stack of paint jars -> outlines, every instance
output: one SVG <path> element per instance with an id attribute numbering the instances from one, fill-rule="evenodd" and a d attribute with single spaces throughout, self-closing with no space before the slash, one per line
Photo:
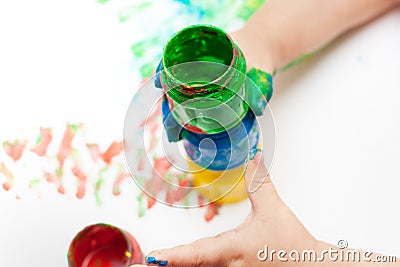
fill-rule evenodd
<path id="1" fill-rule="evenodd" d="M 169 40 L 164 49 L 163 58 L 157 70 L 156 86 L 162 88 L 164 92 L 164 96 L 162 108 L 163 114 L 163 120 L 169 142 L 177 142 L 181 140 L 184 145 L 188 162 L 189 170 L 193 175 L 193 184 L 206 199 L 219 203 L 232 203 L 243 199 L 247 196 L 243 179 L 246 159 L 249 153 L 258 146 L 260 133 L 256 117 L 262 114 L 272 94 L 272 76 L 257 69 L 251 69 L 246 75 L 246 61 L 240 49 L 223 30 L 207 25 L 194 25 L 186 28 L 177 33 Z"/>

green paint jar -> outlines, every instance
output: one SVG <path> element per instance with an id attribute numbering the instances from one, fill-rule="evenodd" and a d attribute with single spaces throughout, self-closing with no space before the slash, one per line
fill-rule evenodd
<path id="1" fill-rule="evenodd" d="M 240 123 L 247 113 L 250 104 L 250 108 L 263 109 L 259 102 L 265 102 L 265 106 L 267 101 L 265 92 L 258 88 L 259 84 L 251 82 L 246 75 L 246 61 L 240 49 L 224 31 L 216 27 L 207 25 L 194 25 L 183 29 L 174 35 L 165 46 L 162 60 L 163 70 L 161 74 L 161 84 L 166 94 L 172 115 L 178 123 L 190 131 L 201 134 L 213 134 L 225 131 Z M 257 110 L 253 111 L 256 115 L 260 115 Z"/>
<path id="2" fill-rule="evenodd" d="M 246 63 L 242 53 L 225 32 L 213 26 L 201 25 L 194 25 L 186 28 L 175 34 L 165 46 L 163 58 L 163 71 L 161 77 L 162 85 L 166 92 L 172 114 L 176 121 L 190 131 L 203 134 L 219 133 L 238 124 L 248 111 L 248 107 L 244 101 L 244 91 L 243 84 L 245 77 Z"/>

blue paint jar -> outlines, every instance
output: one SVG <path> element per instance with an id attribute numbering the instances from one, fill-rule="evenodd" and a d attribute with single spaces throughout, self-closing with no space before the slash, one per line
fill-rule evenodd
<path id="1" fill-rule="evenodd" d="M 256 148 L 258 143 L 258 126 L 255 115 L 250 109 L 239 124 L 225 131 L 215 134 L 200 134 L 189 131 L 179 125 L 170 114 L 168 102 L 164 99 L 162 107 L 164 127 L 165 127 L 169 141 L 172 142 L 183 140 L 185 149 L 188 156 L 194 163 L 210 170 L 221 171 L 232 169 L 242 165 L 245 161 L 250 151 Z"/>

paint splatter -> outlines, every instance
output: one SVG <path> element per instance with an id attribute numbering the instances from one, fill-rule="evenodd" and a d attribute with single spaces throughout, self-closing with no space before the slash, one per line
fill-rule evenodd
<path id="1" fill-rule="evenodd" d="M 73 174 L 77 179 L 77 189 L 76 196 L 78 199 L 82 199 L 85 195 L 86 189 L 86 185 L 87 177 L 79 165 L 74 165 L 76 166 L 73 166 L 72 170 L 71 170 Z"/>
<path id="2" fill-rule="evenodd" d="M 58 169 L 56 169 L 54 173 L 46 172 L 44 174 L 44 178 L 45 178 L 47 182 L 54 184 L 56 186 L 57 190 L 60 194 L 65 194 L 65 190 L 64 186 L 62 182 L 62 170 Z"/>
<path id="3" fill-rule="evenodd" d="M 6 182 L 4 182 L 2 186 L 3 186 L 4 190 L 8 191 L 13 187 L 14 183 L 14 177 L 10 170 L 7 168 L 3 162 L 1 162 L 0 165 L 0 174 L 3 174 L 6 178 L 7 179 Z"/>
<path id="4" fill-rule="evenodd" d="M 36 141 L 34 148 L 31 149 L 31 151 L 41 157 L 45 155 L 47 151 L 47 149 L 49 145 L 52 140 L 52 129 L 50 128 L 45 128 L 41 127 L 40 130 L 40 134 Z"/>
<path id="5" fill-rule="evenodd" d="M 14 169 L 24 168 L 20 160 L 30 142 L 34 143 L 30 151 L 41 160 L 44 166 L 53 166 L 54 160 L 58 164 L 50 169 L 42 169 L 43 174 L 27 181 L 27 187 L 38 191 L 38 196 L 43 181 L 53 184 L 57 191 L 61 194 L 68 194 L 66 186 L 71 178 L 76 179 L 77 185 L 75 196 L 83 199 L 87 197 L 89 187 L 93 188 L 95 200 L 100 206 L 103 202 L 101 198 L 105 186 L 112 186 L 112 194 L 117 196 L 121 194 L 121 184 L 130 177 L 123 168 L 123 160 L 120 156 L 123 149 L 123 143 L 117 140 L 111 143 L 103 152 L 98 143 L 89 143 L 81 139 L 83 135 L 77 135 L 78 131 L 83 129 L 83 124 L 77 124 L 67 123 L 59 144 L 54 144 L 58 150 L 53 154 L 49 153 L 49 146 L 59 140 L 51 128 L 40 128 L 40 135 L 32 140 L 23 140 L 7 141 L 3 142 L 3 149 L 14 162 L 14 164 L 0 163 L 0 176 L 7 178 L 2 186 L 4 190 L 12 189 L 17 192 L 17 198 L 24 197 L 18 194 L 14 176 Z M 159 3 L 152 1 L 142 1 L 138 3 L 134 0 L 129 0 L 124 2 L 118 14 L 120 21 L 129 25 L 128 21 L 139 20 L 144 23 L 152 23 L 153 27 L 145 27 L 142 38 L 130 45 L 133 59 L 133 70 L 140 74 L 145 79 L 153 73 L 162 54 L 162 49 L 171 35 L 184 26 L 197 23 L 212 24 L 228 30 L 232 26 L 236 27 L 241 24 L 262 4 L 264 0 L 240 0 L 236 1 L 224 0 L 167 0 L 164 4 L 171 8 L 171 12 L 165 12 L 156 19 L 151 15 L 155 9 L 159 9 Z M 191 177 L 182 177 L 171 171 L 170 164 L 166 159 L 158 156 L 152 156 L 151 163 L 157 171 L 152 173 L 152 179 L 136 178 L 143 182 L 143 187 L 156 195 L 164 195 L 165 201 L 169 203 L 188 202 L 188 196 L 191 191 Z M 137 170 L 144 175 L 148 167 L 145 160 L 146 152 L 155 152 L 159 139 L 152 137 L 149 141 L 148 151 L 137 151 Z M 146 211 L 156 204 L 156 199 L 140 192 L 137 199 L 139 204 L 138 215 L 143 217 Z M 155 111 L 147 121 L 146 127 L 152 132 L 159 131 L 162 122 L 161 109 L 157 107 Z M 218 212 L 218 206 L 213 204 L 208 206 L 205 219 L 210 221 Z M 181 187 L 168 187 L 160 185 L 161 177 L 170 177 L 171 182 Z M 79 157 L 86 161 L 89 156 L 93 163 L 91 168 L 80 164 Z M 205 201 L 200 195 L 198 201 L 200 206 L 204 206 Z M 111 0 L 96 0 L 100 4 L 106 4 Z M 117 171 L 110 175 L 113 169 Z"/>
<path id="6" fill-rule="evenodd" d="M 72 142 L 79 128 L 80 129 L 81 129 L 83 125 L 81 124 L 70 124 L 68 123 L 64 132 L 63 138 L 58 150 L 57 157 L 59 164 L 60 168 L 62 168 L 64 164 L 65 159 L 70 155 L 73 150 L 72 146 Z"/>
<path id="7" fill-rule="evenodd" d="M 18 161 L 20 159 L 27 144 L 27 140 L 20 140 L 18 139 L 13 142 L 9 141 L 4 141 L 3 144 L 3 148 L 7 155 L 11 157 L 14 161 Z"/>
<path id="8" fill-rule="evenodd" d="M 120 172 L 114 182 L 113 187 L 113 194 L 116 196 L 120 195 L 121 191 L 121 189 L 120 187 L 123 181 L 127 178 L 131 177 L 132 176 L 128 173 L 124 172 Z"/>
<path id="9" fill-rule="evenodd" d="M 123 144 L 120 140 L 120 142 L 112 142 L 108 148 L 101 156 L 104 162 L 108 164 L 110 164 L 110 163 L 114 157 L 120 154 L 123 150 Z"/>
<path id="10" fill-rule="evenodd" d="M 219 213 L 218 210 L 220 206 L 221 205 L 218 205 L 214 203 L 210 203 L 207 207 L 207 211 L 205 217 L 205 219 L 208 223 L 210 221 Z"/>

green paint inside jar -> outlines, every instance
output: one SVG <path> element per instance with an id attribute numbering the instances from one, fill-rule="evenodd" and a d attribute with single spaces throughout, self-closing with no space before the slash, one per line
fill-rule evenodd
<path id="1" fill-rule="evenodd" d="M 215 27 L 206 25 L 196 25 L 185 28 L 173 36 L 164 48 L 163 61 L 164 70 L 160 76 L 170 104 L 171 113 L 178 122 L 192 132 L 212 134 L 224 131 L 238 124 L 248 111 L 248 107 L 244 100 L 244 86 L 246 63 L 241 51 L 224 31 Z"/>

